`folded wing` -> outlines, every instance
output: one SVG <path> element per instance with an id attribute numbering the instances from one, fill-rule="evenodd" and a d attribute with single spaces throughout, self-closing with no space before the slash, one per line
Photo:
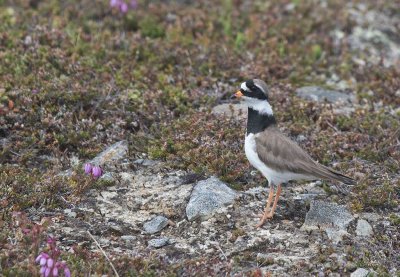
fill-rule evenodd
<path id="1" fill-rule="evenodd" d="M 344 175 L 318 163 L 315 161 L 302 149 L 298 145 L 283 134 L 275 127 L 270 127 L 260 133 L 255 137 L 257 152 L 260 159 L 263 162 L 272 169 L 278 172 L 291 172 L 314 177 L 321 179 L 336 180 L 353 186 L 356 182 L 351 178 Z"/>

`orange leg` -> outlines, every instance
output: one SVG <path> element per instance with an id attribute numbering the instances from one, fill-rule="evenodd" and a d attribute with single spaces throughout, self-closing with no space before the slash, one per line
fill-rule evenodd
<path id="1" fill-rule="evenodd" d="M 264 210 L 264 212 L 261 218 L 259 223 L 258 223 L 256 227 L 258 228 L 262 226 L 264 224 L 268 217 L 270 211 L 270 207 L 272 202 L 274 193 L 274 189 L 273 185 L 270 185 L 269 195 L 267 201 L 266 206 Z"/>
<path id="2" fill-rule="evenodd" d="M 269 216 L 268 214 L 268 218 L 272 218 L 275 212 L 279 198 L 282 190 L 281 185 L 280 183 L 278 186 L 278 187 L 276 195 L 274 201 L 274 203 L 271 210 Z"/>
<path id="3" fill-rule="evenodd" d="M 271 219 L 273 216 L 275 212 L 280 195 L 282 190 L 281 185 L 282 184 L 279 184 L 272 208 L 270 211 L 270 206 L 272 201 L 273 195 L 273 188 L 272 184 L 271 186 L 268 199 L 267 204 L 261 219 L 259 223 L 257 224 L 257 228 L 261 227 L 266 221 L 267 219 Z"/>

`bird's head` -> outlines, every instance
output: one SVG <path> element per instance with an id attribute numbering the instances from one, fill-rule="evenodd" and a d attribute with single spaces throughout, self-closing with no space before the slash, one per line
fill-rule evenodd
<path id="1" fill-rule="evenodd" d="M 262 114 L 273 115 L 272 109 L 268 101 L 269 97 L 269 91 L 267 86 L 265 82 L 259 79 L 250 79 L 240 85 L 240 90 L 235 93 L 231 98 L 236 98 L 242 100 L 244 104 Z"/>

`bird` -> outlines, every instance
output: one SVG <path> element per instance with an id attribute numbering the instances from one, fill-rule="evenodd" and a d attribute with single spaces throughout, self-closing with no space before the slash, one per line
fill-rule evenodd
<path id="1" fill-rule="evenodd" d="M 239 99 L 248 107 L 247 126 L 244 147 L 246 156 L 251 165 L 261 172 L 264 177 L 268 180 L 269 186 L 269 192 L 265 208 L 257 227 L 263 226 L 266 221 L 273 218 L 282 189 L 282 184 L 292 180 L 315 180 L 320 179 L 338 181 L 350 185 L 355 185 L 356 183 L 354 179 L 321 164 L 316 161 L 296 143 L 280 131 L 271 106 L 269 102 L 269 90 L 267 84 L 263 81 L 259 79 L 251 79 L 242 83 L 239 90 L 230 98 L 235 99 Z M 274 199 L 274 194 L 275 186 L 277 186 L 276 194 Z"/>

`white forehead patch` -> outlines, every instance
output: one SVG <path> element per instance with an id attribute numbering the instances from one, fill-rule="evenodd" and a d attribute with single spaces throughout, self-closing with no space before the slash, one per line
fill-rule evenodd
<path id="1" fill-rule="evenodd" d="M 247 88 L 246 83 L 247 82 L 243 82 L 240 87 L 242 88 L 240 89 L 243 89 L 245 91 L 251 91 Z"/>

